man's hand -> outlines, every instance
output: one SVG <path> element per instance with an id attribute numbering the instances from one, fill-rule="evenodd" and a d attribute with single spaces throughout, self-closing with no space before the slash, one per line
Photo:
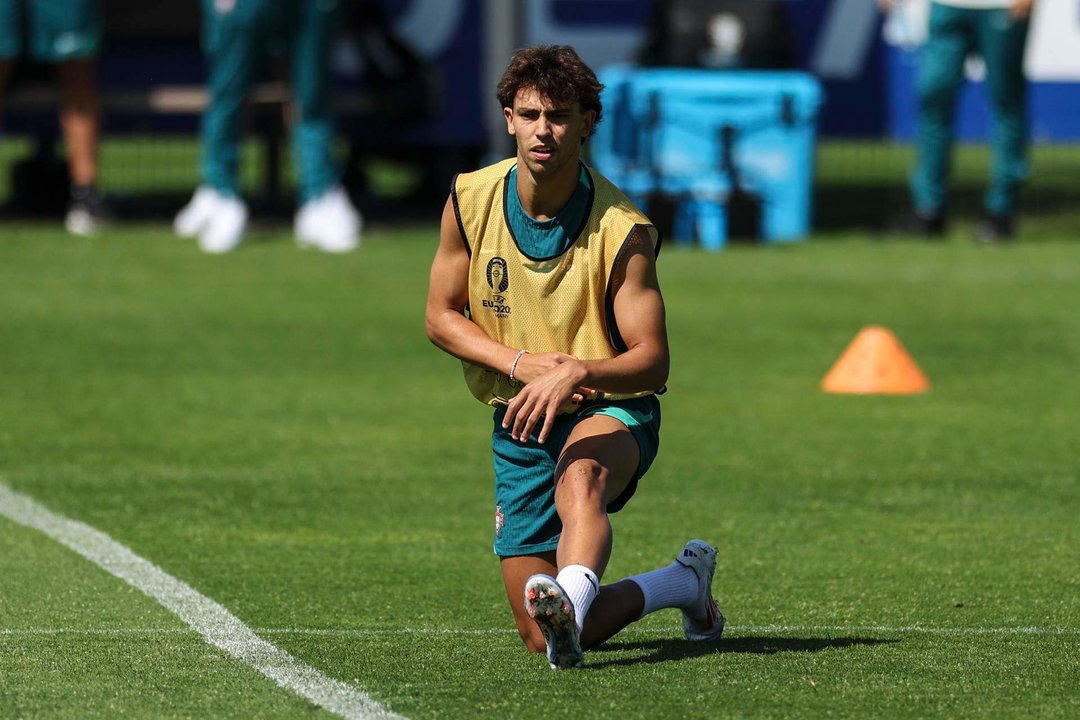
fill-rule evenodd
<path id="1" fill-rule="evenodd" d="M 576 360 L 572 355 L 557 352 L 539 353 L 527 353 L 520 356 L 514 371 L 514 379 L 522 385 L 526 385 L 545 373 L 563 363 Z"/>
<path id="2" fill-rule="evenodd" d="M 584 398 L 596 394 L 591 390 L 581 387 L 587 376 L 584 363 L 574 357 L 560 353 L 528 354 L 522 356 L 515 371 L 515 378 L 525 383 L 524 387 L 509 403 L 503 419 L 502 426 L 510 429 L 511 437 L 521 442 L 527 441 L 535 426 L 543 419 L 543 424 L 538 435 L 538 442 L 543 443 L 547 440 L 559 410 L 568 401 L 581 402 Z"/>

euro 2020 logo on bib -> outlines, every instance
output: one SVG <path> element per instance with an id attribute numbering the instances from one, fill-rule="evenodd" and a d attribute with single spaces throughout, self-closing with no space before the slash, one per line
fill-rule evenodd
<path id="1" fill-rule="evenodd" d="M 486 280 L 492 292 L 491 298 L 482 300 L 482 306 L 493 313 L 495 317 L 502 319 L 507 318 L 511 312 L 511 308 L 503 294 L 509 286 L 508 269 L 507 263 L 504 258 L 496 256 L 489 261 L 486 268 Z"/>
<path id="2" fill-rule="evenodd" d="M 488 262 L 486 270 L 486 277 L 489 287 L 494 291 L 498 293 L 502 293 L 506 291 L 509 283 L 508 279 L 507 264 L 504 258 L 498 257 L 494 257 Z"/>

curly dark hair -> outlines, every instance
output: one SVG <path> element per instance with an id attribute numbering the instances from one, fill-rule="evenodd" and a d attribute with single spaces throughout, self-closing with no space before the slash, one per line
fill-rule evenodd
<path id="1" fill-rule="evenodd" d="M 533 88 L 543 97 L 553 102 L 570 104 L 577 102 L 583 112 L 591 110 L 596 113 L 593 128 L 599 123 L 602 115 L 602 106 L 600 94 L 604 87 L 598 80 L 593 70 L 588 67 L 572 47 L 563 45 L 543 45 L 519 49 L 512 55 L 510 63 L 497 86 L 496 96 L 502 108 L 511 108 L 520 88 Z"/>

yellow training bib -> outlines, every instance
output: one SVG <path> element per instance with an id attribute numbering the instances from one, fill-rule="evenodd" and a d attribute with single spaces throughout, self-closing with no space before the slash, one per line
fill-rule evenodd
<path id="1" fill-rule="evenodd" d="M 618 188 L 597 173 L 588 169 L 594 187 L 585 227 L 566 251 L 549 259 L 532 259 L 521 251 L 508 224 L 505 205 L 507 192 L 516 192 L 507 179 L 517 160 L 510 159 L 455 178 L 452 198 L 462 234 L 470 254 L 469 279 L 469 317 L 496 342 L 535 353 L 563 352 L 584 360 L 610 359 L 626 349 L 614 321 L 610 283 L 613 270 L 627 240 L 639 226 L 648 229 L 655 250 L 660 234 Z M 506 404 L 522 386 L 510 380 L 507 374 L 465 362 L 465 380 L 475 397 L 490 405 Z M 646 395 L 650 392 L 604 396 L 613 399 Z"/>

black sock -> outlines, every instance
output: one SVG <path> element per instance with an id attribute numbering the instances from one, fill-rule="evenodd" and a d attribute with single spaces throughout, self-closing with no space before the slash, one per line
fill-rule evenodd
<path id="1" fill-rule="evenodd" d="M 96 194 L 96 190 L 94 184 L 77 184 L 73 183 L 70 188 L 70 196 L 73 201 L 85 201 L 91 198 Z"/>

